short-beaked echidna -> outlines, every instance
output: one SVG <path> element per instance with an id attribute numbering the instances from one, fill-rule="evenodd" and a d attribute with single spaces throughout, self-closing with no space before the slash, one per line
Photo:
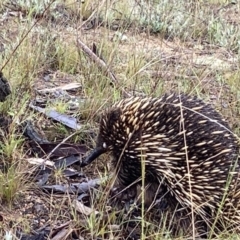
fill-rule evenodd
<path id="1" fill-rule="evenodd" d="M 240 194 L 238 180 L 239 164 L 238 155 L 239 149 L 236 136 L 230 131 L 227 123 L 222 119 L 221 115 L 210 106 L 197 98 L 181 94 L 167 94 L 159 98 L 144 98 L 134 97 L 121 100 L 103 114 L 100 125 L 96 148 L 85 160 L 83 165 L 87 165 L 103 153 L 110 151 L 113 157 L 113 164 L 116 168 L 119 182 L 124 186 L 128 186 L 143 176 L 142 167 L 144 162 L 145 170 L 145 185 L 159 186 L 167 191 L 165 197 L 172 203 L 173 208 L 179 204 L 178 208 L 186 209 L 185 213 L 189 215 L 189 220 L 194 215 L 197 222 L 200 218 L 210 229 L 214 227 L 233 228 L 239 224 L 240 216 L 239 202 Z M 231 199 L 234 195 L 238 199 Z"/>

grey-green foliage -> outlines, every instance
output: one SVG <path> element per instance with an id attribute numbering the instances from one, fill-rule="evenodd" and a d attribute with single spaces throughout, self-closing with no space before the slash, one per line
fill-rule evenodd
<path id="1" fill-rule="evenodd" d="M 214 19 L 210 21 L 209 20 L 208 29 L 208 33 L 211 40 L 216 43 L 223 47 L 225 47 L 229 48 L 233 50 L 239 51 L 240 47 L 240 27 L 237 25 L 232 24 L 225 21 L 224 19 L 218 18 L 219 19 Z"/>
<path id="2" fill-rule="evenodd" d="M 55 7 L 58 1 L 48 0 L 18 0 L 17 2 L 16 0 L 16 5 L 17 3 L 20 7 L 30 9 L 37 13 L 39 13 L 43 12 L 50 3 L 52 3 L 51 6 L 51 7 Z"/>
<path id="3" fill-rule="evenodd" d="M 138 23 L 142 28 L 146 28 L 152 32 L 159 33 L 165 37 L 176 37 L 189 40 L 190 38 L 206 40 L 232 50 L 238 51 L 240 47 L 240 26 L 234 22 L 229 22 L 226 18 L 226 11 L 228 8 L 226 5 L 220 4 L 211 5 L 210 2 L 201 1 L 169 0 L 138 0 L 140 1 L 130 0 L 125 3 L 129 6 L 123 8 L 123 3 L 117 7 L 115 6 L 123 15 L 128 17 L 129 20 Z M 234 5 L 230 5 L 234 10 Z M 108 11 L 112 11 L 109 8 Z"/>

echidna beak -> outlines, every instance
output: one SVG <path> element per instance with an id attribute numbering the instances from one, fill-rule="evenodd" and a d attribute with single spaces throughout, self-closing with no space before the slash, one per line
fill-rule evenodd
<path id="1" fill-rule="evenodd" d="M 81 167 L 84 167 L 88 165 L 92 162 L 98 157 L 105 152 L 105 149 L 99 147 L 95 148 L 83 161 L 82 160 Z"/>

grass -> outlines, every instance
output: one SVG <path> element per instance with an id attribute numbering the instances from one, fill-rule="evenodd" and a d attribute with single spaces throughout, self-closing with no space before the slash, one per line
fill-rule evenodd
<path id="1" fill-rule="evenodd" d="M 96 128 L 99 114 L 107 107 L 121 98 L 121 93 L 119 87 L 110 85 L 110 79 L 76 46 L 76 39 L 79 38 L 90 47 L 95 43 L 100 54 L 117 77 L 120 87 L 132 94 L 158 96 L 167 91 L 182 91 L 199 97 L 209 102 L 223 114 L 232 127 L 234 132 L 239 135 L 239 107 L 240 85 L 239 55 L 240 49 L 239 2 L 217 0 L 211 1 L 165 1 L 161 0 L 141 1 L 108 1 L 104 0 L 79 2 L 72 0 L 41 1 L 12 1 L 5 0 L 0 3 L 0 19 L 2 23 L 0 41 L 0 68 L 11 84 L 12 94 L 1 106 L 1 113 L 13 119 L 8 133 L 4 128 L 1 132 L 0 156 L 7 168 L 0 172 L 0 197 L 3 203 L 1 211 L 8 213 L 9 218 L 15 219 L 15 214 L 20 213 L 18 205 L 24 202 L 32 188 L 31 177 L 25 172 L 32 169 L 24 161 L 28 156 L 22 136 L 22 130 L 19 126 L 24 120 L 29 119 L 37 123 L 48 139 L 60 139 L 70 135 L 72 131 L 43 117 L 39 116 L 28 108 L 28 103 L 37 96 L 36 90 L 76 81 L 81 83 L 82 87 L 75 95 L 80 98 L 79 108 L 74 114 L 86 128 Z M 105 239 L 120 239 L 121 232 L 117 226 L 132 225 L 126 216 L 117 217 L 115 213 L 111 213 L 106 220 L 103 216 L 79 216 L 72 207 L 70 214 L 61 209 L 61 203 L 57 205 L 55 196 L 41 195 L 38 199 L 51 206 L 50 221 L 55 223 L 60 219 L 74 219 L 72 229 L 80 229 L 89 240 L 98 237 Z M 164 230 L 166 223 L 163 218 L 161 223 L 148 222 L 143 213 L 139 222 L 141 226 L 141 239 L 170 239 Z M 22 215 L 20 220 L 16 220 L 11 228 L 8 218 L 2 222 L 0 236 L 4 239 L 5 233 L 10 230 L 14 233 L 19 226 L 30 230 L 33 217 Z M 93 196 L 92 206 L 105 212 L 108 192 L 103 188 L 97 196 Z M 106 165 L 107 159 L 94 165 L 90 173 L 97 177 L 107 172 Z M 48 105 L 53 106 L 61 113 L 69 113 L 68 104 L 57 99 Z M 61 176 L 62 172 L 56 172 L 54 181 L 61 182 L 67 181 Z M 87 141 L 86 133 L 79 133 L 75 138 L 79 141 Z M 70 206 L 74 196 L 66 196 L 65 202 Z M 102 22 L 102 26 L 94 25 L 98 22 Z M 87 30 L 87 26 L 94 26 Z M 40 14 L 44 12 L 44 17 Z"/>

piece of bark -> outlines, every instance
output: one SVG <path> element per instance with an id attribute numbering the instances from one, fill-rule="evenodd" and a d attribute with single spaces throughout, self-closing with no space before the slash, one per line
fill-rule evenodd
<path id="1" fill-rule="evenodd" d="M 4 77 L 2 72 L 0 72 L 0 102 L 4 102 L 5 101 L 7 96 L 11 94 L 11 91 L 10 86 L 6 78 Z"/>

